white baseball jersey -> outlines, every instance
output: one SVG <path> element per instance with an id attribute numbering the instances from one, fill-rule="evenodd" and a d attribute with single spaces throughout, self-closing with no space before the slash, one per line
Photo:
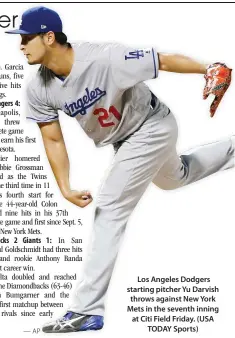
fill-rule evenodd
<path id="1" fill-rule="evenodd" d="M 39 123 L 52 121 L 58 119 L 58 111 L 61 110 L 71 117 L 76 119 L 89 137 L 93 139 L 97 146 L 101 146 L 116 142 L 124 139 L 138 129 L 151 112 L 150 106 L 151 98 L 151 91 L 142 81 L 158 77 L 158 55 L 154 48 L 148 49 L 135 49 L 114 43 L 98 44 L 83 42 L 72 44 L 74 51 L 74 63 L 70 73 L 64 80 L 60 79 L 50 70 L 42 65 L 29 85 L 27 91 L 29 110 L 26 117 Z M 155 105 L 162 109 L 161 103 L 155 98 Z"/>

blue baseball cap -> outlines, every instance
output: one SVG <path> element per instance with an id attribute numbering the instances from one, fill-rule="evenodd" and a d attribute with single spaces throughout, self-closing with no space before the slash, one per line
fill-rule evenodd
<path id="1" fill-rule="evenodd" d="M 57 32 L 62 32 L 62 22 L 60 17 L 57 12 L 45 7 L 41 6 L 40 7 L 36 7 L 29 9 L 23 13 L 21 23 L 19 29 L 7 31 L 4 33 L 15 34 L 30 34 L 45 33 L 50 31 Z"/>

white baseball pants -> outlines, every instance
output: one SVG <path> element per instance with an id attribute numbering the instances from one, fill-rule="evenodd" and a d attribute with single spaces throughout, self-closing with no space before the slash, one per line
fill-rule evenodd
<path id="1" fill-rule="evenodd" d="M 231 139 L 201 146 L 193 150 L 187 155 L 178 156 L 176 152 L 177 130 L 176 121 L 172 113 L 160 112 L 148 118 L 140 128 L 120 145 L 115 156 L 110 172 L 101 189 L 96 209 L 91 244 L 84 267 L 83 277 L 77 287 L 72 304 L 68 310 L 84 314 L 104 315 L 104 301 L 119 248 L 120 241 L 125 230 L 128 219 L 147 187 L 151 181 L 163 189 L 175 189 L 196 181 L 218 171 L 234 167 L 234 146 Z"/>

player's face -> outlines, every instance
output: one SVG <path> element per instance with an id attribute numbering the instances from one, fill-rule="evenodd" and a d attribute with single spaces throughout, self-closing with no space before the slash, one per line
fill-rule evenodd
<path id="1" fill-rule="evenodd" d="M 28 64 L 32 65 L 36 64 L 40 64 L 42 63 L 46 53 L 46 47 L 43 41 L 43 39 L 40 35 L 36 34 L 28 35 L 21 35 L 21 41 L 20 48 L 26 57 L 28 62 Z"/>

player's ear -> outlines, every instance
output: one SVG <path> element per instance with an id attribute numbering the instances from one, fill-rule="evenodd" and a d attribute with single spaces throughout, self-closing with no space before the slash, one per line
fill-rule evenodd
<path id="1" fill-rule="evenodd" d="M 43 35 L 44 43 L 45 43 L 49 46 L 51 46 L 55 41 L 55 36 L 54 32 L 51 31 L 47 32 L 47 33 Z"/>

